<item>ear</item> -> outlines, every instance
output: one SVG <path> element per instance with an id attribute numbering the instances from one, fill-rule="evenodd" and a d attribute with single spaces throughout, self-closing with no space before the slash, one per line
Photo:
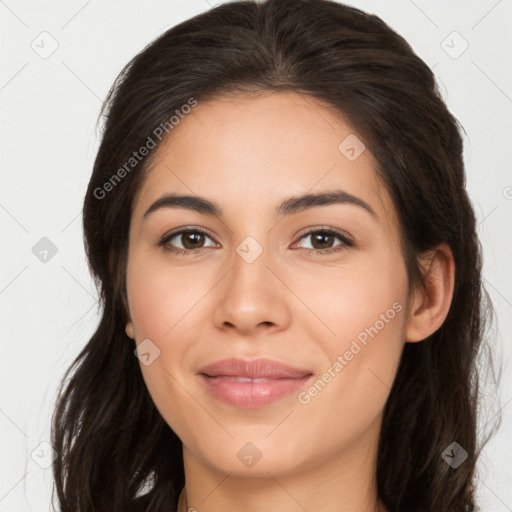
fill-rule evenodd
<path id="1" fill-rule="evenodd" d="M 133 324 L 130 319 L 126 324 L 125 331 L 128 337 L 135 339 Z"/>
<path id="2" fill-rule="evenodd" d="M 435 248 L 426 252 L 421 258 L 421 265 L 425 283 L 425 291 L 420 286 L 414 291 L 409 310 L 406 331 L 406 342 L 412 342 L 422 341 L 440 328 L 447 316 L 450 308 L 453 295 L 455 275 L 455 266 L 452 251 L 445 242 Z"/>
<path id="3" fill-rule="evenodd" d="M 130 310 L 129 308 L 128 301 L 126 293 L 126 288 L 124 288 L 123 291 L 122 296 L 122 300 L 125 312 L 126 318 L 128 318 L 125 328 L 125 331 L 128 337 L 135 340 L 134 328 L 133 324 L 131 320 Z"/>

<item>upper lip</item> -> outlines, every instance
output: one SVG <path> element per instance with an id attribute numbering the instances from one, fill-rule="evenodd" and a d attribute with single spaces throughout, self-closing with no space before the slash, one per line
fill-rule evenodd
<path id="1" fill-rule="evenodd" d="M 288 378 L 301 378 L 313 374 L 309 371 L 293 367 L 275 360 L 261 358 L 249 361 L 236 358 L 218 360 L 199 369 L 198 373 L 212 377 L 225 376 L 254 378 L 267 378 L 271 379 Z"/>

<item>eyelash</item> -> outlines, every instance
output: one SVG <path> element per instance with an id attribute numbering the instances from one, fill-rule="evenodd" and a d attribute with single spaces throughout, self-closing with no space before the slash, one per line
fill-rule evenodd
<path id="1" fill-rule="evenodd" d="M 298 240 L 299 241 L 310 235 L 319 233 L 336 236 L 342 243 L 336 246 L 326 249 L 320 249 L 298 248 L 299 251 L 308 253 L 315 256 L 323 256 L 338 252 L 354 246 L 354 242 L 351 240 L 342 232 L 332 228 L 317 228 L 303 233 Z M 206 248 L 190 249 L 185 249 L 175 248 L 169 245 L 168 244 L 171 239 L 181 234 L 199 233 L 211 238 L 208 233 L 200 228 L 186 228 L 166 235 L 158 242 L 158 246 L 162 247 L 166 251 L 176 255 L 197 254 L 204 250 Z"/>

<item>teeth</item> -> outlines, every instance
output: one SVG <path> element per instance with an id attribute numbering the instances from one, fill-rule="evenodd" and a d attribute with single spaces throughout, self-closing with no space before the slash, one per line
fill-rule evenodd
<path id="1" fill-rule="evenodd" d="M 260 378 L 256 378 L 254 379 L 246 377 L 237 377 L 227 376 L 223 376 L 221 377 L 217 377 L 220 378 L 236 382 L 244 383 L 253 382 L 265 382 L 270 381 L 275 379 Z"/>

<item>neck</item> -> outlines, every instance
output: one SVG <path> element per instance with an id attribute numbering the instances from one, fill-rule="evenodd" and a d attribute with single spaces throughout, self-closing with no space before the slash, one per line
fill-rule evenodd
<path id="1" fill-rule="evenodd" d="M 194 510 L 202 512 L 233 512 L 241 510 L 248 512 L 265 512 L 269 510 L 323 512 L 386 512 L 384 507 L 378 502 L 375 475 L 378 436 L 379 428 L 372 432 L 368 432 L 369 438 L 365 436 L 341 452 L 329 454 L 311 467 L 292 470 L 280 468 L 262 467 L 256 474 L 257 466 L 251 469 L 251 473 L 242 474 L 238 471 L 221 472 L 212 466 L 205 464 L 184 446 L 183 451 L 186 485 L 181 495 L 179 512 Z"/>

